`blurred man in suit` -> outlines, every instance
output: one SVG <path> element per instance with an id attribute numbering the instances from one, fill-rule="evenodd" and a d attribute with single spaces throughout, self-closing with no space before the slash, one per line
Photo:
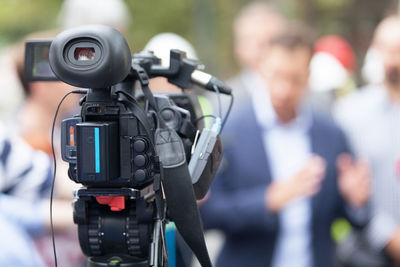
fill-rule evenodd
<path id="1" fill-rule="evenodd" d="M 230 118 L 224 132 L 224 148 L 225 162 L 211 189 L 209 198 L 201 208 L 205 227 L 221 229 L 225 234 L 226 239 L 216 266 L 329 266 L 334 266 L 334 244 L 330 235 L 331 224 L 335 218 L 345 216 L 355 227 L 363 227 L 368 217 L 368 210 L 366 206 L 369 195 L 368 171 L 365 165 L 352 159 L 344 134 L 337 126 L 311 112 L 303 102 L 309 74 L 309 65 L 313 48 L 312 39 L 307 29 L 296 27 L 289 27 L 280 34 L 272 38 L 262 58 L 261 73 L 268 89 L 258 91 L 257 95 L 241 106 L 238 112 Z"/>
<path id="2" fill-rule="evenodd" d="M 247 99 L 252 96 L 252 92 L 265 89 L 264 82 L 260 76 L 259 71 L 259 65 L 262 51 L 269 42 L 270 39 L 282 30 L 286 22 L 279 12 L 272 6 L 265 1 L 254 1 L 243 7 L 236 16 L 233 23 L 233 40 L 234 54 L 238 64 L 241 68 L 240 72 L 235 76 L 228 80 L 227 83 L 233 90 L 233 94 L 235 98 L 235 103 L 234 108 L 235 110 Z M 222 110 L 227 110 L 230 98 L 221 97 Z M 208 95 L 212 101 L 215 110 L 218 110 L 218 102 L 214 93 Z"/>
<path id="3" fill-rule="evenodd" d="M 285 20 L 277 10 L 269 4 L 264 1 L 255 1 L 244 7 L 238 14 L 235 19 L 233 24 L 234 52 L 237 60 L 242 69 L 238 75 L 228 81 L 228 83 L 234 90 L 237 102 L 239 103 L 254 91 L 259 89 L 264 90 L 264 83 L 259 74 L 259 64 L 262 53 L 269 41 L 282 30 L 285 24 Z"/>

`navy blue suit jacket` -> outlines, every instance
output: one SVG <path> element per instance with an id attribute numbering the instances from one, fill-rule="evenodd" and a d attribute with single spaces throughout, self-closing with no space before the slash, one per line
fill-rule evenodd
<path id="1" fill-rule="evenodd" d="M 271 266 L 280 226 L 279 217 L 275 214 L 268 212 L 265 207 L 265 191 L 272 179 L 264 144 L 262 138 L 262 130 L 258 124 L 252 107 L 248 105 L 233 116 L 224 129 L 224 160 L 220 172 L 215 179 L 211 188 L 210 197 L 201 207 L 201 211 L 205 228 L 214 228 L 222 230 L 225 234 L 226 240 L 218 259 L 217 266 L 226 267 L 243 266 Z M 354 225 L 360 227 L 364 224 L 364 220 L 357 219 L 345 208 L 344 201 L 338 190 L 336 162 L 338 155 L 350 151 L 342 131 L 329 121 L 313 116 L 313 121 L 309 132 L 312 148 L 312 152 L 324 158 L 327 164 L 326 176 L 322 183 L 321 191 L 311 199 L 312 211 L 311 225 L 313 262 L 315 267 L 323 266 L 328 267 L 333 265 L 334 259 L 334 244 L 331 238 L 330 231 L 331 223 L 338 217 L 348 218 Z"/>

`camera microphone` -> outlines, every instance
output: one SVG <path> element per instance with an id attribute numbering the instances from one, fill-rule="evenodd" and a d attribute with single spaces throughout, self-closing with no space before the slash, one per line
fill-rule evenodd
<path id="1" fill-rule="evenodd" d="M 231 93 L 232 89 L 215 77 L 209 74 L 199 70 L 194 70 L 191 75 L 191 81 L 202 86 L 206 89 L 215 92 L 214 86 L 217 86 L 220 93 L 231 95 Z"/>

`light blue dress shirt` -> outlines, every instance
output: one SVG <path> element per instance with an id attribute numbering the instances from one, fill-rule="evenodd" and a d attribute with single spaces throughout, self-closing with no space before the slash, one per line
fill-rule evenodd
<path id="1" fill-rule="evenodd" d="M 252 95 L 252 98 L 257 120 L 264 130 L 262 135 L 266 153 L 267 153 L 272 176 L 274 180 L 283 181 L 290 178 L 297 172 L 298 172 L 311 156 L 311 140 L 307 133 L 311 123 L 311 113 L 305 108 L 299 108 L 297 117 L 289 123 L 284 124 L 280 122 L 271 104 L 267 90 Z M 311 225 L 311 198 L 300 198 L 292 201 L 279 213 L 280 221 L 280 231 L 272 263 L 273 267 L 307 267 L 312 266 L 311 235 L 310 229 Z"/>
<path id="2" fill-rule="evenodd" d="M 24 228 L 19 225 L 8 218 L 4 217 L 0 212 L 0 227 L 1 231 L 0 246 L 1 250 L 0 255 L 0 260 L 1 266 L 14 267 L 32 267 L 30 266 L 39 267 L 45 266 L 45 265 L 36 250 L 36 248 L 31 238 Z"/>
<path id="3" fill-rule="evenodd" d="M 353 149 L 357 156 L 367 160 L 370 165 L 371 173 L 372 191 L 371 197 L 372 217 L 366 229 L 366 237 L 368 241 L 376 250 L 380 251 L 386 246 L 400 226 L 400 103 L 395 103 L 391 100 L 385 87 L 380 85 L 371 85 L 361 89 L 340 101 L 335 106 L 334 113 L 336 121 L 341 125 L 348 137 Z"/>

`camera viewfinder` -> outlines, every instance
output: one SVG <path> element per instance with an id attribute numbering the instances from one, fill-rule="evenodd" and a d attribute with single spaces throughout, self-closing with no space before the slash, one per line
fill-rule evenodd
<path id="1" fill-rule="evenodd" d="M 77 47 L 76 49 L 75 47 L 74 56 L 75 60 L 80 61 L 90 61 L 94 59 L 95 57 L 95 49 L 92 47 Z"/>

